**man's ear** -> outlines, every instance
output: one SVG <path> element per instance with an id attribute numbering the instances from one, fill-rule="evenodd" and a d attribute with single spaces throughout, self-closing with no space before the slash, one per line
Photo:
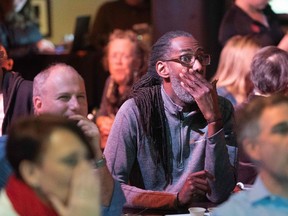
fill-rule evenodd
<path id="1" fill-rule="evenodd" d="M 37 96 L 33 96 L 33 104 L 34 108 L 34 112 L 37 116 L 40 112 L 38 111 L 41 110 L 42 106 L 42 101 L 41 97 Z"/>
<path id="2" fill-rule="evenodd" d="M 245 152 L 253 161 L 257 161 L 261 160 L 260 149 L 262 147 L 260 147 L 258 142 L 254 139 L 253 140 L 249 139 L 244 139 L 242 145 Z"/>
<path id="3" fill-rule="evenodd" d="M 162 61 L 158 61 L 156 64 L 156 70 L 159 76 L 163 78 L 169 78 L 170 76 L 168 69 L 167 71 L 166 63 Z"/>
<path id="4" fill-rule="evenodd" d="M 39 169 L 36 164 L 30 161 L 26 160 L 25 160 L 20 163 L 19 170 L 22 177 L 26 184 L 28 184 L 30 187 L 35 188 L 39 187 L 40 174 Z"/>

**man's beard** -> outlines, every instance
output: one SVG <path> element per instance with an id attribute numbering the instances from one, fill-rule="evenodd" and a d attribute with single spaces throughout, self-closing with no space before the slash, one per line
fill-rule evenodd
<path id="1" fill-rule="evenodd" d="M 195 102 L 194 98 L 192 97 L 190 93 L 185 90 L 180 83 L 181 82 L 178 76 L 173 72 L 170 75 L 170 79 L 172 87 L 175 93 L 178 97 L 179 99 L 185 103 L 190 104 L 194 102 Z"/>

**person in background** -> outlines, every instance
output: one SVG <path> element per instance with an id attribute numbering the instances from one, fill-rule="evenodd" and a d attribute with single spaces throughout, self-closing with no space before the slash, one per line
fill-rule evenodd
<path id="1" fill-rule="evenodd" d="M 0 43 L 6 48 L 9 55 L 12 58 L 24 56 L 31 53 L 54 52 L 55 48 L 52 42 L 48 40 L 44 39 L 39 30 L 38 24 L 36 23 L 35 14 L 29 0 L 0 0 Z"/>
<path id="2" fill-rule="evenodd" d="M 110 37 L 109 42 L 105 50 L 105 54 L 104 63 L 110 74 L 106 81 L 105 87 L 103 93 L 100 108 L 97 112 L 96 119 L 96 123 L 99 129 L 101 136 L 101 148 L 104 149 L 114 118 L 119 108 L 128 97 L 133 83 L 139 79 L 147 70 L 148 51 L 142 43 L 137 39 L 137 35 L 133 32 L 129 30 L 124 31 L 122 30 L 114 30 Z"/>
<path id="3" fill-rule="evenodd" d="M 5 47 L 0 43 L 0 117 L 0 125 L 2 129 L 0 134 L 6 134 L 12 122 L 18 119 L 19 117 L 33 114 L 32 91 L 33 85 L 32 81 L 24 80 L 20 74 L 16 72 L 11 71 L 13 66 L 13 60 L 8 57 Z"/>
<path id="4" fill-rule="evenodd" d="M 270 97 L 259 97 L 249 103 L 237 116 L 237 138 L 247 154 L 255 164 L 258 171 L 258 176 L 251 190 L 239 192 L 232 196 L 228 201 L 214 209 L 212 215 L 215 216 L 224 216 L 233 215 L 237 216 L 256 215 L 268 216 L 273 215 L 281 216 L 288 215 L 288 164 L 287 160 L 288 156 L 288 100 L 287 96 L 279 95 L 274 95 Z"/>
<path id="5" fill-rule="evenodd" d="M 92 141 L 95 154 L 96 168 L 96 172 L 100 179 L 101 189 L 102 216 L 112 216 L 121 214 L 123 205 L 125 201 L 125 198 L 121 189 L 119 182 L 113 179 L 106 165 L 106 160 L 101 150 L 99 140 L 99 132 L 97 127 L 94 122 L 90 121 L 87 117 L 88 113 L 87 101 L 84 80 L 75 69 L 68 65 L 62 63 L 58 63 L 49 67 L 41 72 L 34 78 L 33 85 L 33 102 L 36 115 L 47 113 L 63 116 L 78 122 L 77 124 Z"/>
<path id="6" fill-rule="evenodd" d="M 254 86 L 253 93 L 250 94 L 247 100 L 242 105 L 238 106 L 236 114 L 248 104 L 256 98 L 261 97 L 269 97 L 276 94 L 288 95 L 288 53 L 285 51 L 274 46 L 266 46 L 268 47 L 261 48 L 255 55 L 252 61 L 251 66 L 251 79 Z M 243 150 L 241 145 L 239 145 L 239 152 L 238 177 L 238 181 L 247 184 L 253 184 L 256 178 L 257 174 L 257 170 L 254 163 L 247 156 Z"/>
<path id="7" fill-rule="evenodd" d="M 94 48 L 102 50 L 102 48 L 106 46 L 110 35 L 115 29 L 128 30 L 133 30 L 139 33 L 139 35 L 150 34 L 150 26 L 152 21 L 151 12 L 151 5 L 150 0 L 115 0 L 117 1 L 107 2 L 102 5 L 97 12 L 91 32 L 90 38 L 91 44 Z"/>
<path id="8" fill-rule="evenodd" d="M 43 116 L 33 117 L 22 119 L 13 125 L 10 130 L 6 148 L 7 153 L 7 157 L 14 170 L 14 174 L 10 177 L 4 190 L 0 191 L 0 215 L 24 215 L 37 216 L 41 215 L 52 216 L 77 216 L 81 215 L 90 216 L 100 216 L 100 193 L 99 176 L 94 174 L 92 163 L 95 157 L 90 141 L 79 127 L 74 122 L 63 117 L 55 116 L 45 115 Z"/>
<path id="9" fill-rule="evenodd" d="M 132 98 L 126 100 L 117 113 L 109 135 L 104 153 L 107 159 L 107 164 L 112 174 L 121 183 L 127 202 L 124 206 L 148 208 L 177 209 L 186 208 L 193 203 L 201 201 L 221 202 L 228 198 L 236 183 L 235 169 L 237 148 L 235 135 L 233 129 L 233 106 L 229 101 L 217 95 L 215 82 L 209 83 L 205 78 L 206 66 L 210 64 L 210 55 L 204 53 L 203 49 L 192 35 L 183 31 L 172 31 L 165 34 L 153 45 L 149 62 L 148 72 L 133 85 Z"/>
<path id="10" fill-rule="evenodd" d="M 275 45 L 284 50 L 288 51 L 288 34 L 285 34 L 278 22 L 278 19 L 276 15 L 268 4 L 269 0 L 234 0 L 234 4 L 228 10 L 224 16 L 221 23 L 218 38 L 223 47 L 228 39 L 236 35 L 252 35 L 259 42 L 261 46 Z"/>
<path id="11" fill-rule="evenodd" d="M 8 57 L 5 47 L 0 44 L 0 128 L 1 126 L 0 132 L 1 136 L 0 137 L 0 189 L 4 187 L 11 172 L 11 167 L 6 158 L 5 148 L 7 139 L 6 135 L 9 129 L 11 124 L 23 116 L 31 115 L 33 114 L 32 91 L 33 85 L 32 81 L 28 81 L 23 79 L 20 74 L 12 71 L 11 70 L 13 66 L 13 60 Z"/>
<path id="12" fill-rule="evenodd" d="M 228 99 L 235 106 L 245 101 L 253 89 L 253 85 L 250 78 L 250 67 L 252 59 L 256 52 L 260 49 L 260 45 L 256 42 L 254 38 L 250 36 L 241 36 L 237 35 L 229 39 L 222 50 L 220 56 L 220 58 L 217 70 L 212 80 L 218 80 L 217 85 L 217 89 L 218 95 L 222 96 Z"/>

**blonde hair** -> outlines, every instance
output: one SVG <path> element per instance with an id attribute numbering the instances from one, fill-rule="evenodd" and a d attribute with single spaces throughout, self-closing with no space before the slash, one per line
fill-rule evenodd
<path id="1" fill-rule="evenodd" d="M 231 92 L 233 95 L 238 94 L 247 96 L 252 90 L 252 88 L 246 88 L 252 85 L 250 77 L 250 66 L 253 58 L 255 54 L 261 47 L 251 36 L 242 36 L 238 35 L 229 39 L 225 45 L 221 53 L 219 62 L 218 67 L 213 79 L 218 79 L 217 87 L 226 87 L 228 91 L 233 89 L 233 92 Z"/>

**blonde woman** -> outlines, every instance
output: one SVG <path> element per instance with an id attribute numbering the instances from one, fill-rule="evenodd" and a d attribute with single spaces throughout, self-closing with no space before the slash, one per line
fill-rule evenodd
<path id="1" fill-rule="evenodd" d="M 251 81 L 249 73 L 250 69 L 250 65 L 253 57 L 257 51 L 261 48 L 259 44 L 250 36 L 235 36 L 228 40 L 221 53 L 219 62 L 217 70 L 213 78 L 218 80 L 217 87 L 217 91 L 219 95 L 224 97 L 231 101 L 231 103 L 235 106 L 245 101 L 250 93 L 253 89 L 253 85 Z"/>

